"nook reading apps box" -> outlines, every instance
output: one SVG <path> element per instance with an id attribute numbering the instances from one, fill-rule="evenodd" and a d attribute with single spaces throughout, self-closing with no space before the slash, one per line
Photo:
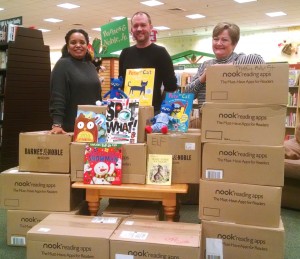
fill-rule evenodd
<path id="1" fill-rule="evenodd" d="M 192 259 L 199 259 L 201 251 L 201 224 L 175 222 L 157 221 L 153 221 L 137 219 L 125 219 L 114 232 L 110 239 L 110 258 L 137 258 L 141 259 L 156 258 L 169 258 Z"/>
<path id="2" fill-rule="evenodd" d="M 206 257 L 203 255 L 199 258 L 228 258 L 232 259 L 236 258 L 241 259 L 257 258 L 272 259 L 284 259 L 284 254 L 285 232 L 283 224 L 281 220 L 278 228 L 274 228 L 254 226 L 224 222 L 202 220 L 202 250 Z"/>
<path id="3" fill-rule="evenodd" d="M 287 105 L 289 68 L 288 63 L 274 64 L 246 65 L 224 65 L 212 66 L 207 69 L 206 98 L 206 102 L 223 103 L 251 103 L 274 104 L 280 104 Z"/>
<path id="4" fill-rule="evenodd" d="M 205 102 L 202 108 L 202 118 L 201 141 L 204 142 L 212 142 L 233 144 L 254 145 L 271 145 L 278 146 L 283 145 L 285 132 L 286 106 L 282 105 L 261 104 L 221 103 L 213 103 Z"/>
<path id="5" fill-rule="evenodd" d="M 27 258 L 33 259 L 56 258 L 98 258 L 109 259 L 109 238 L 120 223 L 121 219 L 116 217 L 99 217 L 59 214 L 51 214 L 44 219 L 27 232 Z"/>
<path id="6" fill-rule="evenodd" d="M 280 221 L 281 201 L 282 187 L 265 186 L 233 183 L 208 181 L 206 180 L 200 180 L 199 218 L 202 220 L 211 220 L 222 221 L 240 224 L 261 226 L 270 227 L 278 227 Z"/>
<path id="7" fill-rule="evenodd" d="M 253 184 L 262 185 L 279 186 L 283 186 L 284 182 L 284 146 L 271 146 L 245 145 L 233 144 L 211 143 L 204 143 L 203 147 L 202 164 L 202 179 L 212 181 Z"/>
<path id="8" fill-rule="evenodd" d="M 5 209 L 26 210 L 58 211 L 69 211 L 75 208 L 84 198 L 84 190 L 80 189 L 72 189 L 71 186 L 70 174 L 36 173 L 19 171 L 18 168 L 11 168 L 1 173 L 0 176 L 2 184 L 2 205 Z"/>
<path id="9" fill-rule="evenodd" d="M 83 201 L 85 202 L 80 203 L 77 208 L 69 212 L 44 211 L 22 210 L 7 210 L 7 245 L 18 246 L 26 246 L 27 242 L 26 239 L 26 235 L 29 230 L 49 215 L 53 213 L 63 214 L 78 215 L 89 215 L 87 202 Z"/>

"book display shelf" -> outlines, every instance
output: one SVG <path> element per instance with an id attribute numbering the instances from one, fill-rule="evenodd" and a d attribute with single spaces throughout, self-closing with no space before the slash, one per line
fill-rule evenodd
<path id="1" fill-rule="evenodd" d="M 19 132 L 25 132 L 50 129 L 51 123 L 49 113 L 49 87 L 51 70 L 50 59 L 50 51 L 49 46 L 44 45 L 43 37 L 41 31 L 27 28 L 19 27 L 16 34 L 15 41 L 0 44 L 1 59 L 0 78 L 0 108 L 0 170 L 2 171 L 8 168 L 18 165 L 18 154 Z"/>
<path id="2" fill-rule="evenodd" d="M 286 130 L 285 139 L 289 139 L 294 137 L 295 133 L 295 128 L 298 123 L 300 123 L 300 118 L 299 91 L 299 86 L 300 64 L 290 64 L 289 67 L 289 84 L 288 103 L 287 107 L 286 124 Z"/>

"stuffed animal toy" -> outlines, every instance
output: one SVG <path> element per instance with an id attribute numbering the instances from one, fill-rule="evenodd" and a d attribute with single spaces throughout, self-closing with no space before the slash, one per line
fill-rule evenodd
<path id="1" fill-rule="evenodd" d="M 145 131 L 148 133 L 153 133 L 151 132 L 157 133 L 162 132 L 160 133 L 166 134 L 168 131 L 168 124 L 171 123 L 178 123 L 178 119 L 176 119 L 171 116 L 170 115 L 174 109 L 174 104 L 170 105 L 171 104 L 162 103 L 160 113 L 155 116 L 151 119 L 152 126 L 149 126 L 149 125 L 145 127 Z"/>
<path id="2" fill-rule="evenodd" d="M 123 83 L 123 78 L 121 77 L 117 78 L 111 78 L 111 89 L 102 97 L 105 98 L 109 95 L 110 95 L 110 99 L 111 99 L 118 98 L 116 99 L 128 98 L 128 97 L 120 88 L 122 87 Z"/>

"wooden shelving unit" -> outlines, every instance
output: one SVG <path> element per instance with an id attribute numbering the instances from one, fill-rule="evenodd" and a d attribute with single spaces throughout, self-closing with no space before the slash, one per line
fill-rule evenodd
<path id="1" fill-rule="evenodd" d="M 297 77 L 294 82 L 290 82 L 295 80 L 290 80 L 289 85 L 288 103 L 287 108 L 286 122 L 285 139 L 293 138 L 295 134 L 295 131 L 296 125 L 300 123 L 300 106 L 299 102 L 300 94 L 299 87 L 300 89 L 299 82 L 300 68 L 300 64 L 291 64 L 289 65 L 290 71 L 298 72 L 297 73 Z"/>
<path id="2" fill-rule="evenodd" d="M 4 111 L 2 123 L 2 140 L 0 150 L 0 170 L 2 171 L 8 168 L 18 165 L 19 132 L 25 132 L 43 130 L 49 130 L 51 125 L 49 113 L 49 89 L 51 69 L 50 60 L 50 51 L 49 46 L 44 45 L 43 37 L 41 31 L 27 28 L 18 27 L 15 41 L 0 45 L 0 50 L 7 50 L 7 67 L 0 72 L 5 78 L 4 92 L 1 98 L 4 103 Z"/>

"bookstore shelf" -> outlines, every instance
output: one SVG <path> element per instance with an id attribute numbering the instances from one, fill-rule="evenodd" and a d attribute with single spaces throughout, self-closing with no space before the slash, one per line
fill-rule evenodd
<path id="1" fill-rule="evenodd" d="M 289 139 L 294 137 L 296 125 L 300 123 L 300 110 L 299 101 L 298 103 L 300 93 L 299 92 L 299 82 L 300 68 L 300 64 L 290 64 L 289 67 L 289 87 L 288 98 L 287 107 L 286 122 L 285 139 Z"/>
<path id="2" fill-rule="evenodd" d="M 3 120 L 0 124 L 0 171 L 18 165 L 19 132 L 24 132 L 50 129 L 51 123 L 49 113 L 49 87 L 51 70 L 50 59 L 50 51 L 49 46 L 44 45 L 43 37 L 41 31 L 29 28 L 19 27 L 14 41 L 0 44 L 0 53 L 4 58 L 5 62 L 0 72 L 0 121 Z"/>

